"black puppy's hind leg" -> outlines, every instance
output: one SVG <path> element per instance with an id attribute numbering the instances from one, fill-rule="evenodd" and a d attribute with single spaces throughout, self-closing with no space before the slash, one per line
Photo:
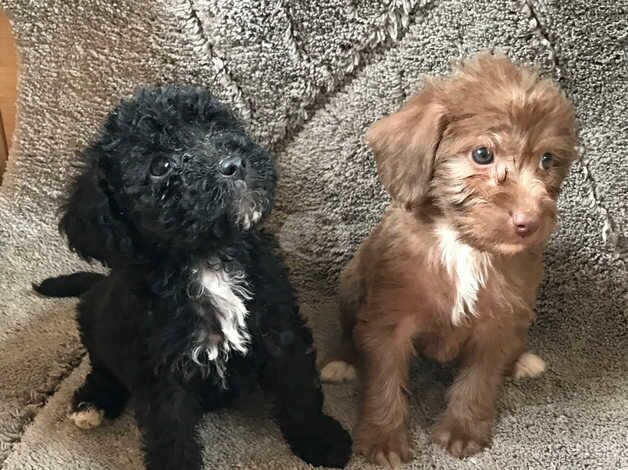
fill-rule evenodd
<path id="1" fill-rule="evenodd" d="M 95 363 L 87 376 L 83 385 L 76 390 L 73 396 L 71 410 L 69 417 L 78 428 L 89 429 L 99 426 L 104 418 L 113 419 L 119 416 L 123 411 L 129 395 L 124 386 L 102 365 Z"/>
<path id="2" fill-rule="evenodd" d="M 316 353 L 313 347 L 312 336 L 298 313 L 294 312 L 281 327 L 276 322 L 271 329 L 263 334 L 263 341 L 268 357 L 262 376 L 262 387 L 274 395 L 276 408 L 276 416 L 283 435 L 293 452 L 298 456 L 311 465 L 341 468 L 346 465 L 351 455 L 352 442 L 349 435 L 336 420 L 324 414 L 322 408 L 324 399 L 316 366 Z M 276 319 L 278 315 L 269 315 Z"/>

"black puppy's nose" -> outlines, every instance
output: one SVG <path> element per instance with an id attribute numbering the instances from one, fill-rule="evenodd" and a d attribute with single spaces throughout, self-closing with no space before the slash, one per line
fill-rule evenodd
<path id="1" fill-rule="evenodd" d="M 227 157 L 219 162 L 219 172 L 225 176 L 242 176 L 242 171 L 246 166 L 245 162 L 239 157 Z"/>

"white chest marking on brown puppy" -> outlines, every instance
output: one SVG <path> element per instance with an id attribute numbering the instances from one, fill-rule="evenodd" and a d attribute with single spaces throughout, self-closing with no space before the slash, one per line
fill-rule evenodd
<path id="1" fill-rule="evenodd" d="M 467 313 L 477 317 L 476 304 L 479 290 L 485 286 L 488 272 L 491 266 L 490 255 L 482 252 L 462 242 L 458 238 L 457 232 L 445 223 L 437 224 L 436 233 L 438 238 L 440 253 L 440 261 L 448 273 L 455 285 L 454 304 L 452 308 L 451 317 L 452 324 L 457 326 L 461 324 Z"/>

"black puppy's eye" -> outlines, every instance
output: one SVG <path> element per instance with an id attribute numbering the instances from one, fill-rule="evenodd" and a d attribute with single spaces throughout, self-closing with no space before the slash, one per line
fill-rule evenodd
<path id="1" fill-rule="evenodd" d="M 489 164 L 493 162 L 494 158 L 492 151 L 485 147 L 480 147 L 472 150 L 472 157 L 475 163 L 481 165 L 485 165 Z"/>
<path id="2" fill-rule="evenodd" d="M 150 170 L 151 175 L 158 177 L 162 177 L 166 175 L 172 168 L 172 163 L 169 159 L 162 157 L 158 157 L 151 163 Z"/>
<path id="3" fill-rule="evenodd" d="M 552 154 L 548 153 L 546 153 L 542 155 L 542 156 L 539 163 L 539 167 L 544 170 L 547 170 L 552 167 L 554 162 L 554 158 Z"/>

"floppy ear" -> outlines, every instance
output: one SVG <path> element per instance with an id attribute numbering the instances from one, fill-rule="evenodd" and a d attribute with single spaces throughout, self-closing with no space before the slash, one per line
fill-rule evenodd
<path id="1" fill-rule="evenodd" d="M 394 200 L 398 201 L 407 206 L 419 203 L 428 191 L 436 151 L 446 124 L 445 119 L 446 115 L 444 105 L 439 102 L 436 96 L 436 91 L 429 82 L 424 89 L 408 101 L 398 112 L 380 119 L 373 124 L 366 133 L 366 140 L 374 154 L 379 176 L 383 184 Z"/>
<path id="2" fill-rule="evenodd" d="M 59 224 L 59 230 L 66 234 L 70 248 L 86 261 L 98 260 L 106 266 L 112 266 L 118 260 L 132 253 L 132 242 L 128 234 L 128 230 L 120 214 L 113 214 L 116 207 L 115 202 L 110 200 L 112 194 L 107 194 L 105 176 L 96 155 L 86 155 L 90 160 L 84 168 L 82 173 L 74 180 L 70 195 L 63 209 L 63 214 Z"/>

